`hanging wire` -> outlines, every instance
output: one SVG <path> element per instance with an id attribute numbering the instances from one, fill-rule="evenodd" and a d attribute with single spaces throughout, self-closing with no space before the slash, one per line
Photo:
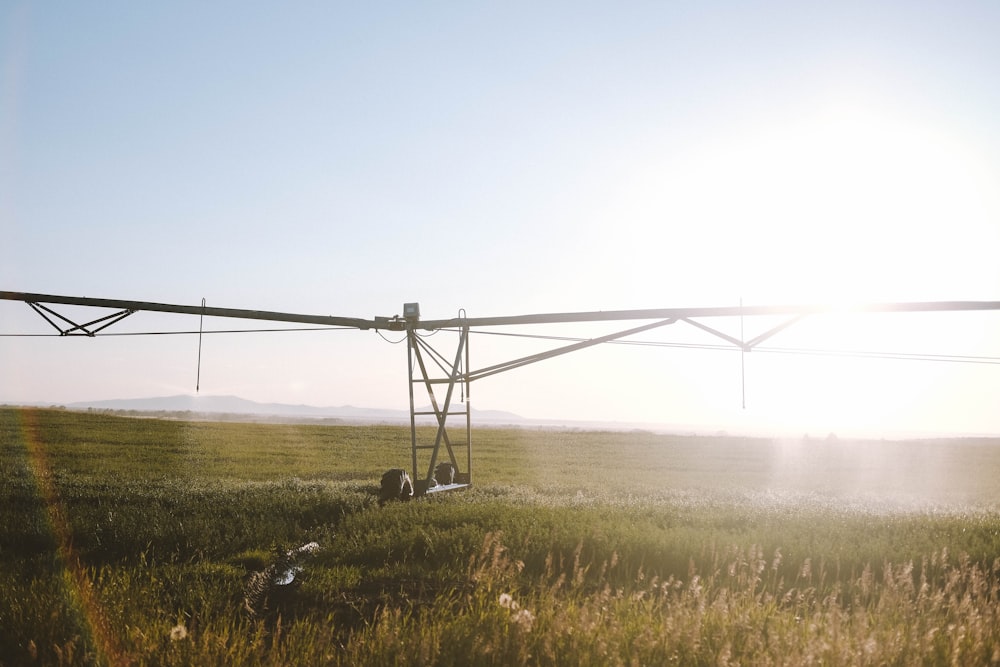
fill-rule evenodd
<path id="1" fill-rule="evenodd" d="M 445 330 L 451 330 L 449 329 L 435 329 L 428 332 L 422 333 L 416 330 L 413 331 L 415 335 L 421 338 L 428 338 L 432 337 Z"/>
<path id="2" fill-rule="evenodd" d="M 385 341 L 391 344 L 398 344 L 402 343 L 406 341 L 406 335 L 399 340 L 391 340 L 384 335 L 380 330 L 376 329 L 377 335 Z"/>
<path id="3" fill-rule="evenodd" d="M 202 334 L 204 314 L 206 304 L 206 300 L 203 296 L 202 301 L 202 311 L 200 315 L 199 322 L 198 354 L 196 388 L 196 393 L 200 392 L 200 370 L 202 346 Z"/>
<path id="4" fill-rule="evenodd" d="M 463 356 L 467 356 L 468 350 L 468 339 L 466 335 L 466 355 L 460 355 L 458 362 L 458 366 L 456 370 L 456 374 L 462 376 L 463 380 L 460 384 L 460 399 L 462 403 L 466 403 L 466 385 L 468 381 L 466 371 L 467 364 L 463 364 Z M 460 308 L 458 312 L 458 318 L 464 321 L 467 316 L 465 308 Z"/>

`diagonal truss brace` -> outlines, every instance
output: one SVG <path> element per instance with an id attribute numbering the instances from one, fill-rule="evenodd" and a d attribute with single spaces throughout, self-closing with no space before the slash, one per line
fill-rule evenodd
<path id="1" fill-rule="evenodd" d="M 469 380 L 481 379 L 492 375 L 565 354 L 596 345 L 608 342 L 656 328 L 676 323 L 677 318 L 670 318 L 622 331 L 590 339 L 547 351 L 524 357 L 474 371 L 469 373 Z"/>
<path id="2" fill-rule="evenodd" d="M 76 322 L 41 303 L 28 301 L 28 305 L 59 332 L 61 336 L 82 336 L 95 337 L 97 333 L 133 314 L 136 310 L 127 309 L 81 324 Z M 68 328 L 64 328 L 54 320 L 59 320 L 72 326 Z M 102 322 L 102 326 L 95 328 L 90 328 Z"/>
<path id="3" fill-rule="evenodd" d="M 803 313 L 789 319 L 771 328 L 752 339 L 748 341 L 742 340 L 729 335 L 694 319 L 687 317 L 679 318 L 684 322 L 724 340 L 730 343 L 744 352 L 749 352 L 761 343 L 800 321 L 811 313 Z"/>

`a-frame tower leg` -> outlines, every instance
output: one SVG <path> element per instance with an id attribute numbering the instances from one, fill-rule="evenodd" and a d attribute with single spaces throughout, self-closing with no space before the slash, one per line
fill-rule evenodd
<path id="1" fill-rule="evenodd" d="M 469 370 L 469 326 L 461 326 L 457 347 L 453 358 L 449 359 L 437 351 L 411 326 L 407 327 L 412 465 L 415 495 L 421 495 L 425 493 L 463 488 L 471 485 L 471 410 Z M 437 428 L 433 443 L 421 441 L 418 432 L 417 416 L 435 416 Z M 441 485 L 435 478 L 435 469 L 438 463 L 446 460 L 452 464 L 456 472 L 453 484 Z M 415 389 L 419 384 L 425 388 L 430 404 L 430 410 L 418 409 L 416 404 Z M 449 418 L 457 418 L 464 423 L 464 438 L 453 439 L 454 430 L 448 431 Z M 460 394 L 460 403 L 464 403 L 464 408 L 454 409 L 457 388 Z M 437 390 L 444 387 L 443 401 L 439 401 Z M 465 449 L 465 461 L 460 461 L 457 454 Z M 439 370 L 440 374 L 432 373 L 433 366 Z M 429 452 L 429 458 L 420 454 Z M 425 461 L 427 467 L 420 467 Z"/>

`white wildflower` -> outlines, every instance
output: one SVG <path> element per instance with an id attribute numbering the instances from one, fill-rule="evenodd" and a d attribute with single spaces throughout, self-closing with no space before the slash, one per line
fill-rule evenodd
<path id="1" fill-rule="evenodd" d="M 518 604 L 509 593 L 501 593 L 499 597 L 499 603 L 501 607 L 506 608 L 512 610 L 516 610 L 520 607 Z"/>
<path id="2" fill-rule="evenodd" d="M 512 620 L 522 631 L 527 632 L 531 631 L 535 618 L 533 614 L 528 609 L 522 609 L 511 615 Z"/>
<path id="3" fill-rule="evenodd" d="M 499 605 L 504 608 L 510 610 L 511 614 L 510 618 L 514 625 L 524 632 L 528 632 L 532 629 L 535 618 L 533 614 L 529 610 L 520 608 L 519 603 L 508 593 L 501 593 L 498 600 Z"/>

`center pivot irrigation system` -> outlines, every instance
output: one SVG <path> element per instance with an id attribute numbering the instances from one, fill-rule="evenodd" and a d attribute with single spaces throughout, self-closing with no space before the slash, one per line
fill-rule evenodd
<path id="1" fill-rule="evenodd" d="M 404 303 L 403 315 L 368 319 L 211 307 L 175 305 L 159 303 L 1 291 L 0 299 L 25 302 L 63 336 L 94 336 L 135 313 L 144 311 L 315 325 L 319 327 L 405 332 L 407 341 L 412 465 L 415 495 L 468 487 L 472 482 L 472 422 L 470 392 L 472 381 L 600 344 L 618 341 L 639 333 L 682 322 L 715 336 L 742 353 L 750 352 L 765 341 L 808 316 L 835 312 L 884 313 L 1000 310 L 1000 301 L 948 301 L 877 303 L 843 307 L 812 305 L 703 307 L 558 313 L 469 318 L 461 310 L 459 318 L 422 320 L 418 303 Z M 469 334 L 474 328 L 502 326 L 645 320 L 643 324 L 475 370 L 470 365 Z M 725 317 L 739 317 L 742 326 L 743 317 L 783 316 L 783 321 L 748 340 L 729 335 L 702 321 Z M 81 324 L 51 308 L 56 305 L 84 306 L 110 309 L 114 312 Z M 459 340 L 453 354 L 444 354 L 433 347 L 420 332 L 457 331 Z M 454 484 L 434 485 L 434 469 L 446 457 L 456 469 Z M 433 442 L 418 439 L 417 417 L 433 416 L 438 426 Z M 415 388 L 423 385 L 432 409 L 416 410 Z M 465 434 L 454 439 L 448 429 L 449 420 L 462 422 Z M 465 408 L 454 409 L 457 388 Z M 458 453 L 464 451 L 464 465 L 460 465 Z M 981 358 L 993 364 L 999 359 Z"/>

